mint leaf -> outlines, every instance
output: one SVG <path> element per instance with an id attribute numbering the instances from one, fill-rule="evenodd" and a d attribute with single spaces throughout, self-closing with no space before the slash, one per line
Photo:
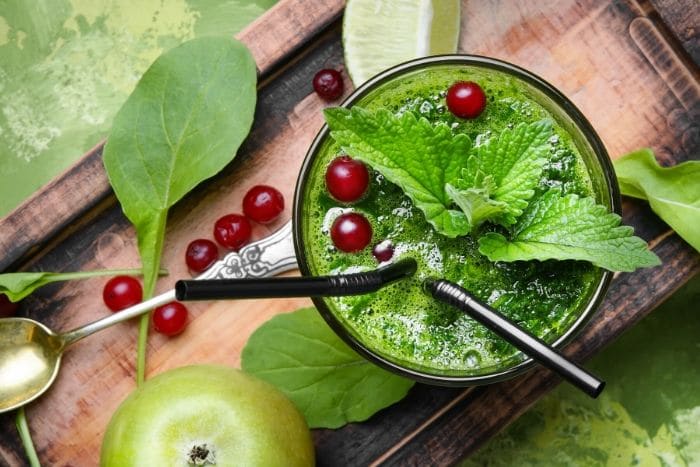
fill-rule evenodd
<path id="1" fill-rule="evenodd" d="M 646 242 L 633 235 L 633 228 L 626 226 L 620 226 L 620 216 L 607 212 L 606 207 L 596 204 L 592 198 L 581 198 L 573 194 L 562 197 L 559 190 L 551 189 L 541 197 L 532 201 L 514 227 L 510 240 L 498 233 L 488 233 L 479 239 L 479 251 L 493 261 L 542 260 L 554 259 L 561 260 L 569 259 L 589 261 L 597 266 L 615 271 L 632 271 L 639 267 L 649 267 L 661 264 L 659 258 L 647 248 Z"/>
<path id="2" fill-rule="evenodd" d="M 310 427 L 337 428 L 349 422 L 364 421 L 378 411 L 402 399 L 415 382 L 386 371 L 371 363 L 353 351 L 332 331 L 314 308 L 305 308 L 291 313 L 279 315 L 266 322 L 252 334 L 242 352 L 242 369 L 276 386 L 290 398 L 304 415 Z"/>
<path id="3" fill-rule="evenodd" d="M 508 211 L 508 206 L 505 202 L 496 201 L 490 198 L 490 194 L 488 190 L 484 188 L 469 188 L 465 190 L 461 190 L 456 188 L 450 184 L 446 184 L 446 190 L 447 194 L 464 213 L 470 226 L 473 228 L 488 220 L 493 221 L 504 215 Z"/>
<path id="4" fill-rule="evenodd" d="M 649 149 L 642 149 L 626 155 L 614 161 L 614 165 L 621 191 L 623 195 L 648 200 L 651 208 L 658 215 L 695 249 L 700 251 L 700 161 L 687 161 L 671 167 L 661 167 L 656 160 L 653 152 Z"/>
<path id="5" fill-rule="evenodd" d="M 407 112 L 397 117 L 384 108 L 373 113 L 357 106 L 351 109 L 331 108 L 324 110 L 325 119 L 331 130 L 331 135 L 347 154 L 366 163 L 379 172 L 389 181 L 399 186 L 411 200 L 425 215 L 427 221 L 435 227 L 437 231 L 449 237 L 454 237 L 468 233 L 471 227 L 464 213 L 449 208 L 452 202 L 446 191 L 446 184 L 455 184 L 467 162 L 471 142 L 465 134 L 454 135 L 446 124 L 431 125 L 426 118 L 417 119 L 412 113 Z"/>
<path id="6" fill-rule="evenodd" d="M 465 212 L 468 218 L 473 218 L 473 227 L 487 220 L 507 226 L 514 224 L 528 204 L 540 179 L 550 148 L 549 139 L 552 134 L 552 124 L 550 120 L 543 120 L 529 124 L 522 123 L 511 129 L 505 129 L 499 136 L 490 138 L 485 144 L 475 147 L 458 183 L 457 187 L 463 190 L 473 188 L 485 188 L 489 198 L 498 203 L 489 203 L 490 208 L 478 216 Z M 464 210 L 462 203 L 453 197 L 451 198 Z M 462 199 L 466 194 L 461 190 L 458 194 Z"/>

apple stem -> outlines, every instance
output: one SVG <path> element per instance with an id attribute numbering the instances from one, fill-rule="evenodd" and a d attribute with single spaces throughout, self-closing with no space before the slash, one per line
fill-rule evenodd
<path id="1" fill-rule="evenodd" d="M 189 465 L 199 466 L 212 465 L 216 465 L 216 461 L 215 457 L 214 450 L 205 443 L 193 446 L 190 450 L 188 454 L 187 459 Z"/>

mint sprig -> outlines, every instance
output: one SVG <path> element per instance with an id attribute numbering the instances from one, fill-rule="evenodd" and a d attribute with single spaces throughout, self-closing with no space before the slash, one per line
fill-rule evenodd
<path id="1" fill-rule="evenodd" d="M 589 261 L 595 265 L 606 269 L 629 272 L 639 267 L 649 267 L 659 265 L 660 261 L 656 255 L 647 249 L 647 244 L 641 239 L 632 235 L 633 229 L 628 226 L 620 226 L 620 216 L 608 212 L 604 206 L 595 204 L 592 198 L 582 198 L 574 194 L 562 196 L 558 189 L 550 189 L 540 197 L 532 201 L 515 226 L 509 239 L 498 233 L 488 233 L 479 239 L 479 251 L 493 261 L 544 260 L 552 259 L 561 260 L 571 259 Z"/>
<path id="2" fill-rule="evenodd" d="M 470 233 L 478 234 L 480 225 L 486 222 L 502 225 L 509 234 L 487 233 L 479 239 L 479 251 L 493 261 L 544 260 L 583 260 L 611 270 L 628 271 L 660 264 L 658 257 L 647 249 L 646 242 L 633 235 L 632 227 L 620 226 L 620 218 L 592 199 L 572 195 L 562 196 L 558 190 L 550 190 L 541 196 L 533 198 L 551 149 L 552 121 L 547 119 L 531 123 L 521 123 L 489 138 L 484 144 L 473 147 L 465 134 L 455 134 L 443 123 L 434 124 L 409 112 L 397 116 L 384 109 L 373 112 L 355 106 L 353 109 L 335 108 L 325 110 L 325 116 L 333 137 L 347 154 L 368 164 L 402 189 L 438 233 L 452 238 Z"/>
<path id="3" fill-rule="evenodd" d="M 463 212 L 467 218 L 467 220 L 472 229 L 477 226 L 486 221 L 496 221 L 506 214 L 509 206 L 505 202 L 497 201 L 491 198 L 492 192 L 487 188 L 478 188 L 472 187 L 465 189 L 458 189 L 450 184 L 446 184 L 446 191 L 448 195 Z"/>
<path id="4" fill-rule="evenodd" d="M 347 154 L 368 164 L 393 183 L 399 186 L 411 200 L 425 215 L 426 219 L 438 232 L 449 237 L 456 237 L 467 233 L 472 229 L 463 211 L 450 208 L 452 202 L 446 191 L 446 184 L 455 184 L 467 162 L 472 141 L 465 135 L 454 135 L 446 124 L 431 125 L 425 118 L 417 119 L 412 113 L 407 112 L 398 117 L 384 109 L 373 112 L 357 107 L 352 109 L 330 108 L 324 111 L 325 118 L 331 130 L 331 135 Z"/>
<path id="5" fill-rule="evenodd" d="M 550 146 L 548 141 L 552 134 L 552 124 L 548 119 L 529 124 L 521 123 L 514 128 L 504 130 L 500 135 L 491 138 L 485 143 L 473 149 L 456 187 L 450 185 L 447 191 L 451 198 L 462 210 L 469 220 L 473 230 L 486 220 L 506 226 L 514 224 L 534 194 L 545 164 Z"/>

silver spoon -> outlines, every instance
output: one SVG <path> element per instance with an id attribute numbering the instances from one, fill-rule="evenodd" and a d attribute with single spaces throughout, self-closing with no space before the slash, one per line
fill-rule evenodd
<path id="1" fill-rule="evenodd" d="M 116 324 L 143 314 L 154 308 L 175 300 L 175 289 L 109 316 L 65 333 L 56 333 L 43 324 L 29 318 L 0 318 L 0 413 L 9 411 L 35 400 L 51 386 L 58 374 L 63 353 L 67 347 L 81 339 Z M 231 252 L 196 279 L 234 279 L 248 277 L 266 277 L 297 268 L 292 238 L 291 221 L 272 235 L 245 247 L 237 253 Z"/>
<path id="2" fill-rule="evenodd" d="M 67 347 L 83 338 L 113 325 L 143 314 L 154 308 L 175 300 L 175 291 L 171 290 L 163 294 L 107 317 L 65 333 L 56 333 L 43 324 L 28 318 L 14 318 L 0 319 L 0 413 L 17 408 L 37 398 L 47 390 L 57 377 L 63 352 Z"/>

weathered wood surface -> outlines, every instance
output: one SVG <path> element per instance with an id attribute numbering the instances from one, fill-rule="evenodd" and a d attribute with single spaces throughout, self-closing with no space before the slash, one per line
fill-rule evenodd
<path id="1" fill-rule="evenodd" d="M 651 3 L 560 0 L 548 2 L 470 0 L 464 3 L 460 50 L 504 59 L 533 70 L 569 95 L 598 130 L 612 157 L 648 145 L 668 164 L 697 157 L 700 96 L 696 67 L 680 56 L 678 43 Z M 217 177 L 201 186 L 173 209 L 167 230 L 164 264 L 172 274 L 161 281 L 160 290 L 170 286 L 176 278 L 188 276 L 181 258 L 186 244 L 195 237 L 209 237 L 212 222 L 224 213 L 239 211 L 242 193 L 260 181 L 278 186 L 290 201 L 298 168 L 310 142 L 322 122 L 320 112 L 324 104 L 311 93 L 310 81 L 315 71 L 326 66 L 343 67 L 339 25 L 336 21 L 321 37 L 314 34 L 303 54 L 288 50 L 287 66 L 261 87 L 254 129 L 235 161 Z M 446 465 L 464 457 L 521 413 L 557 383 L 557 379 L 543 369 L 502 384 L 470 390 L 416 386 L 406 399 L 364 422 L 335 430 L 314 430 L 319 465 Z M 67 353 L 57 385 L 42 399 L 28 408 L 28 417 L 41 459 L 48 465 L 95 465 L 104 428 L 115 407 L 133 388 L 136 324 L 128 322 L 78 343 Z M 565 351 L 575 359 L 585 360 L 644 316 L 700 268 L 700 258 L 642 203 L 628 200 L 624 204 L 624 217 L 664 260 L 664 266 L 617 276 L 594 322 Z M 194 320 L 183 336 L 170 340 L 153 334 L 149 343 L 149 375 L 192 362 L 215 362 L 238 365 L 240 352 L 250 332 L 271 316 L 309 303 L 305 300 L 200 303 L 191 307 Z M 22 264 L 31 269 L 68 270 L 138 266 L 133 230 L 108 195 L 87 217 L 79 210 L 80 223 Z M 69 329 L 107 314 L 98 293 L 105 280 L 95 279 L 45 287 L 22 304 L 22 312 L 58 329 Z M 0 416 L 0 464 L 23 465 L 23 456 L 10 414 Z M 2 224 L 1 235 L 31 235 L 19 224 Z M 289 205 L 280 222 L 267 228 L 256 227 L 255 236 L 260 238 L 289 218 Z M 37 202 L 45 210 L 54 204 L 49 198 Z M 298 8 L 309 8 L 313 2 L 299 2 Z M 28 254 L 25 249 L 13 261 Z"/>
<path id="2" fill-rule="evenodd" d="M 649 0 L 653 8 L 650 15 L 658 14 L 665 25 L 678 40 L 689 56 L 694 63 L 700 63 L 700 3 L 696 0 Z"/>

